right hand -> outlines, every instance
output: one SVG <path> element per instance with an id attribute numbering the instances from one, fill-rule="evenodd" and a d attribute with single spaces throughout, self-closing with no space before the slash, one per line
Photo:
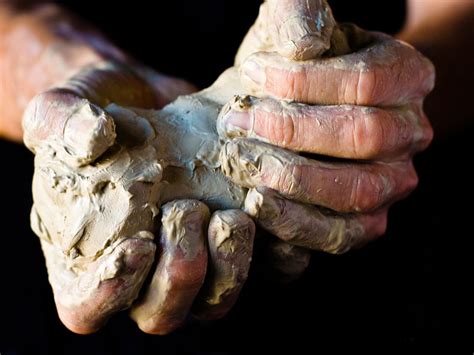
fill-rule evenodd
<path id="1" fill-rule="evenodd" d="M 417 186 L 418 178 L 412 161 L 413 155 L 427 148 L 433 138 L 433 130 L 423 110 L 423 101 L 434 85 L 434 68 L 430 61 L 409 45 L 381 33 L 364 31 L 353 25 L 337 26 L 325 0 L 266 0 L 255 25 L 251 28 L 238 53 L 236 63 L 240 68 L 241 80 L 246 92 L 255 95 L 235 99 L 222 111 L 218 125 L 221 136 L 230 139 L 221 155 L 225 173 L 235 183 L 250 189 L 246 203 L 246 210 L 261 226 L 285 241 L 299 246 L 331 253 L 342 253 L 361 246 L 385 233 L 388 210 L 393 203 L 404 198 Z"/>

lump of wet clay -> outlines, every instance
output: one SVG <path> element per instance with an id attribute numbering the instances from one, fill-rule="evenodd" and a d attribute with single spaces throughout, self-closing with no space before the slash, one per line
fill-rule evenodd
<path id="1" fill-rule="evenodd" d="M 33 187 L 34 203 L 31 214 L 32 229 L 39 236 L 46 257 L 50 281 L 56 293 L 62 292 L 67 307 L 73 307 L 87 299 L 100 282 L 113 279 L 123 272 L 124 261 L 133 251 L 125 241 L 139 242 L 142 256 L 149 261 L 134 272 L 122 308 L 128 308 L 136 297 L 154 258 L 154 242 L 157 218 L 162 204 L 179 199 L 195 199 L 206 203 L 211 210 L 241 209 L 247 194 L 248 183 L 245 176 L 231 169 L 228 163 L 230 157 L 220 152 L 231 152 L 224 147 L 229 143 L 219 136 L 217 127 L 218 115 L 230 106 L 244 108 L 250 99 L 245 93 L 241 85 L 237 67 L 225 71 L 212 87 L 195 94 L 181 97 L 161 110 L 144 110 L 110 104 L 100 113 L 86 100 L 77 102 L 60 136 L 50 136 L 42 140 L 38 138 L 38 132 L 31 134 L 38 122 L 25 122 L 25 144 L 36 154 Z M 91 269 L 92 265 L 99 265 L 98 279 L 78 280 L 74 298 L 67 299 L 70 280 Z M 261 152 L 263 156 L 274 148 L 264 143 L 249 140 L 246 144 L 253 144 L 256 152 Z M 116 255 L 105 266 L 99 263 L 107 255 Z M 57 110 L 71 110 L 70 106 L 51 108 Z M 232 159 L 239 159 L 239 149 L 233 153 Z M 330 33 L 324 40 L 331 41 Z"/>

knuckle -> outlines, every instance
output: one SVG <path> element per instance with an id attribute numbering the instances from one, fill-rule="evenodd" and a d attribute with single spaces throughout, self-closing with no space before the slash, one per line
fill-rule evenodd
<path id="1" fill-rule="evenodd" d="M 278 190 L 283 192 L 290 197 L 294 198 L 298 198 L 302 191 L 304 191 L 304 187 L 302 186 L 303 180 L 303 176 L 302 167 L 298 165 L 292 165 L 287 169 L 283 169 L 279 176 L 278 182 L 277 184 Z"/>
<path id="2" fill-rule="evenodd" d="M 274 141 L 280 145 L 286 147 L 294 144 L 296 139 L 296 120 L 294 116 L 288 113 L 283 110 L 279 111 L 279 118 L 273 122 L 273 128 L 274 126 L 273 135 Z"/>
<path id="3" fill-rule="evenodd" d="M 378 76 L 377 69 L 370 65 L 366 64 L 362 70 L 359 73 L 356 83 L 355 101 L 354 104 L 361 105 L 370 105 L 374 101 L 375 93 L 377 85 L 377 80 Z"/>
<path id="4" fill-rule="evenodd" d="M 390 189 L 389 182 L 384 175 L 374 175 L 370 173 L 360 172 L 356 178 L 353 181 L 351 196 L 351 203 L 349 208 L 357 212 L 368 212 L 378 207 L 386 194 Z"/>
<path id="5" fill-rule="evenodd" d="M 296 84 L 299 82 L 300 78 L 300 74 L 298 73 L 294 73 L 290 71 L 285 71 L 283 77 L 282 75 L 283 82 L 286 86 L 286 92 L 283 96 L 288 99 L 296 98 L 300 93 L 300 87 Z"/>
<path id="6" fill-rule="evenodd" d="M 368 230 L 366 230 L 364 238 L 360 239 L 364 242 L 360 245 L 362 246 L 370 241 L 378 238 L 382 236 L 386 233 L 388 225 L 388 210 L 385 210 L 382 214 L 377 214 L 377 218 L 374 219 L 374 216 L 370 217 L 372 221 Z"/>
<path id="7" fill-rule="evenodd" d="M 345 231 L 340 231 L 342 232 L 338 232 L 338 235 L 333 237 L 330 241 L 330 242 L 325 245 L 323 249 L 326 252 L 331 254 L 335 254 L 339 255 L 347 253 L 351 248 L 350 238 L 349 237 Z"/>
<path id="8" fill-rule="evenodd" d="M 419 144 L 419 150 L 425 150 L 432 142 L 434 138 L 434 131 L 432 126 L 429 121 L 423 113 L 423 117 L 422 120 L 425 124 L 423 128 L 422 129 L 422 137 Z"/>
<path id="9" fill-rule="evenodd" d="M 281 96 L 286 99 L 293 100 L 301 101 L 305 102 L 308 96 L 309 88 L 309 82 L 307 79 L 307 70 L 304 68 L 300 68 L 296 66 L 293 68 L 284 70 L 279 81 L 274 83 L 275 85 L 279 85 L 281 89 L 276 91 L 280 91 L 282 95 Z"/>
<path id="10" fill-rule="evenodd" d="M 372 108 L 365 108 L 363 112 L 363 118 L 355 123 L 354 132 L 353 131 L 354 137 L 353 139 L 356 158 L 369 159 L 377 157 L 382 151 L 385 140 L 384 130 L 381 121 L 380 110 Z"/>
<path id="11" fill-rule="evenodd" d="M 425 70 L 424 91 L 423 91 L 425 95 L 432 91 L 433 90 L 435 86 L 436 76 L 436 70 L 434 64 L 427 58 L 423 56 L 422 56 L 421 60 L 422 62 L 422 66 Z"/>
<path id="12" fill-rule="evenodd" d="M 386 233 L 388 225 L 388 219 L 387 212 L 385 212 L 382 217 L 381 221 L 376 226 L 376 228 L 374 234 L 375 237 L 380 237 L 384 235 Z"/>
<path id="13" fill-rule="evenodd" d="M 409 170 L 409 175 L 407 179 L 407 191 L 408 193 L 416 189 L 419 183 L 419 177 L 416 171 L 412 165 Z"/>

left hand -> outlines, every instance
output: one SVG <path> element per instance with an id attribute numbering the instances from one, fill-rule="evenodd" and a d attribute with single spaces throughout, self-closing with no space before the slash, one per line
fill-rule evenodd
<path id="1" fill-rule="evenodd" d="M 151 143 L 154 131 L 151 127 L 140 130 L 135 116 L 131 119 L 118 118 L 106 110 L 107 102 L 114 101 L 140 107 L 153 103 L 152 97 L 165 101 L 159 89 L 166 89 L 166 85 L 175 85 L 164 92 L 169 93 L 183 82 L 176 80 L 154 80 L 161 77 L 148 70 L 147 77 L 153 85 L 148 87 L 131 69 L 144 70 L 110 62 L 104 62 L 85 68 L 62 86 L 37 95 L 26 109 L 23 122 L 25 143 L 36 155 L 33 191 L 32 227 L 40 239 L 59 317 L 71 331 L 82 334 L 96 332 L 114 313 L 133 306 L 131 315 L 142 331 L 153 334 L 165 334 L 174 330 L 186 320 L 190 312 L 203 320 L 223 317 L 233 306 L 244 283 L 250 266 L 255 228 L 253 221 L 240 210 L 218 210 L 211 215 L 207 206 L 198 200 L 174 200 L 162 206 L 161 224 L 155 217 L 158 185 L 164 183 L 162 166 Z M 144 289 L 140 300 L 135 301 L 151 269 L 152 277 Z"/>
<path id="2" fill-rule="evenodd" d="M 282 239 L 301 246 L 340 254 L 385 233 L 388 207 L 396 201 L 404 198 L 416 187 L 418 180 L 412 161 L 413 155 L 425 149 L 432 140 L 433 131 L 422 109 L 423 101 L 434 85 L 434 68 L 430 61 L 409 45 L 382 33 L 368 32 L 351 25 L 337 26 L 325 1 L 319 0 L 297 0 L 267 0 L 262 6 L 259 18 L 246 37 L 237 57 L 244 86 L 255 97 L 246 97 L 229 104 L 220 116 L 219 127 L 222 135 L 234 139 L 227 143 L 223 154 L 228 166 L 223 169 L 233 181 L 254 190 L 248 194 L 246 209 L 263 227 Z M 321 32 L 315 25 L 322 20 Z M 323 52 L 332 56 L 318 58 Z M 309 157 L 297 153 L 317 154 Z"/>

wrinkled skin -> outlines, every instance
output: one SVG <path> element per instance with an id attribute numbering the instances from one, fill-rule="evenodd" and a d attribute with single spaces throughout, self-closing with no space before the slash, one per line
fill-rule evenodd
<path id="1" fill-rule="evenodd" d="M 213 209 L 241 207 L 263 227 L 284 241 L 303 247 L 341 254 L 384 233 L 388 206 L 409 193 L 418 182 L 411 163 L 412 155 L 427 146 L 433 134 L 421 109 L 422 99 L 432 89 L 434 73 L 431 64 L 412 48 L 385 35 L 368 33 L 351 26 L 337 27 L 329 16 L 323 31 L 313 25 L 320 9 L 327 15 L 325 2 L 314 1 L 314 8 L 302 6 L 303 1 L 268 1 L 263 5 L 259 18 L 247 37 L 237 57 L 237 68 L 225 73 L 214 87 L 198 94 L 181 98 L 161 111 L 127 109 L 118 105 L 95 105 L 76 96 L 76 86 L 72 85 L 38 96 L 30 105 L 25 115 L 25 142 L 36 154 L 34 226 L 42 241 L 48 263 L 50 278 L 61 318 L 70 329 L 83 333 L 95 331 L 113 312 L 131 306 L 151 265 L 154 253 L 155 218 L 160 204 L 178 198 L 194 198 L 208 203 Z M 132 310 L 132 316 L 143 330 L 150 333 L 167 333 L 182 322 L 204 280 L 207 258 L 203 242 L 208 216 L 203 205 L 186 199 L 190 212 L 179 217 L 181 227 L 161 230 L 161 257 L 145 295 Z M 303 157 L 297 151 L 357 160 L 334 162 Z M 166 240 L 189 240 L 193 258 L 187 260 L 185 251 Z M 223 302 L 232 305 L 241 283 L 229 286 Z M 87 228 L 64 222 L 69 216 L 87 217 Z M 244 214 L 237 214 L 230 226 L 252 225 Z M 212 312 L 221 315 L 228 309 L 215 311 L 214 295 L 204 295 Z M 283 13 L 300 20 L 292 26 L 278 16 Z M 72 120 L 61 113 L 62 108 L 76 106 Z M 254 232 L 249 228 L 242 248 L 247 251 Z M 97 192 L 101 198 L 76 199 L 74 190 L 85 196 Z M 248 272 L 248 262 L 238 261 L 243 276 Z M 43 130 L 48 119 L 57 124 L 57 128 Z M 307 253 L 294 253 L 301 256 L 303 270 L 308 260 Z M 387 138 L 382 135 L 387 130 L 400 132 Z M 226 253 L 211 251 L 210 255 L 226 258 Z M 133 167 L 128 174 L 122 170 L 130 161 Z M 322 54 L 338 57 L 311 60 Z M 55 214 L 54 222 L 49 216 L 56 205 Z M 163 226 L 170 222 L 164 212 Z M 65 265 L 70 274 L 54 264 Z M 278 36 L 268 36 L 276 27 Z M 217 290 L 209 285 L 202 290 Z M 395 83 L 391 78 L 401 72 Z M 169 306 L 177 298 L 178 306 Z M 74 130 L 65 129 L 72 122 Z M 282 254 L 293 255 L 289 249 Z M 68 179 L 75 174 L 80 179 Z"/>

